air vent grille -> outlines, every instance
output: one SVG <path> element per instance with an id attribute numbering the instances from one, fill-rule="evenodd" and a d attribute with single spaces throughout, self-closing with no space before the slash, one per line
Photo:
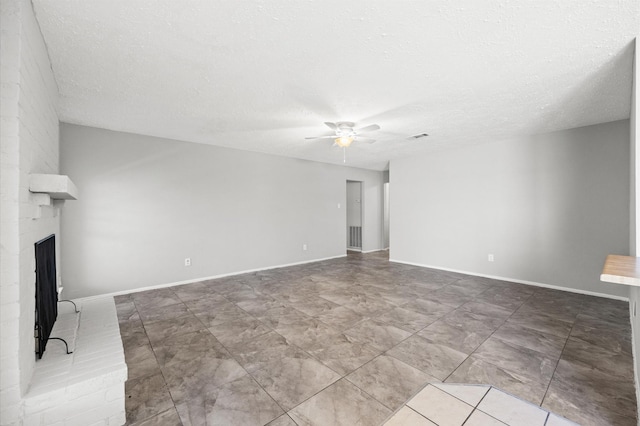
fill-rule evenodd
<path id="1" fill-rule="evenodd" d="M 406 139 L 418 139 L 423 138 L 429 136 L 427 133 L 420 133 L 422 134 L 417 134 L 409 137 Z"/>

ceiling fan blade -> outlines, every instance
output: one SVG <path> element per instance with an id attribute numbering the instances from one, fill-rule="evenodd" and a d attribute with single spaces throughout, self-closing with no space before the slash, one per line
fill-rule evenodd
<path id="1" fill-rule="evenodd" d="M 366 138 L 358 137 L 357 140 L 358 141 L 366 143 L 372 143 L 376 142 L 376 140 L 371 138 Z"/>
<path id="2" fill-rule="evenodd" d="M 323 136 L 309 137 L 304 138 L 308 140 L 323 139 L 335 139 L 336 137 L 335 135 L 332 135 L 328 136 Z"/>
<path id="3" fill-rule="evenodd" d="M 376 124 L 372 124 L 355 130 L 358 132 L 366 132 L 378 130 L 380 129 L 380 126 Z"/>
<path id="4" fill-rule="evenodd" d="M 333 130 L 336 130 L 337 129 L 337 125 L 335 123 L 331 122 L 324 122 L 325 126 L 326 125 Z"/>

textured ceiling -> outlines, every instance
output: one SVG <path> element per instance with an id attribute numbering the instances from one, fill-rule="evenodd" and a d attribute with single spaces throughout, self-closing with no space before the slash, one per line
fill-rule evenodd
<path id="1" fill-rule="evenodd" d="M 382 170 L 390 159 L 502 138 L 545 132 L 629 118 L 633 40 L 640 27 L 640 3 L 636 0 L 501 0 L 306 1 L 120 0 L 32 0 L 49 52 L 60 93 L 59 114 L 62 121 L 111 129 L 339 164 L 343 164 L 342 151 L 329 140 L 305 141 L 305 137 L 327 133 L 323 121 L 354 121 L 359 125 L 380 124 L 381 130 L 370 135 L 378 140 L 371 145 L 355 142 L 347 151 L 347 165 Z M 411 141 L 405 138 L 425 131 L 430 137 Z"/>

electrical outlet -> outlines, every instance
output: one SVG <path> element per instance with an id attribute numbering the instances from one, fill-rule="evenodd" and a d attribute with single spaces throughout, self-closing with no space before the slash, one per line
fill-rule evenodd
<path id="1" fill-rule="evenodd" d="M 494 255 L 492 254 L 488 254 L 488 261 L 490 262 L 494 262 Z"/>
<path id="2" fill-rule="evenodd" d="M 191 259 L 189 258 L 185 258 L 184 263 L 184 264 L 186 267 L 191 266 Z"/>
<path id="3" fill-rule="evenodd" d="M 304 251 L 308 250 L 307 249 L 307 244 L 303 244 L 302 249 Z"/>

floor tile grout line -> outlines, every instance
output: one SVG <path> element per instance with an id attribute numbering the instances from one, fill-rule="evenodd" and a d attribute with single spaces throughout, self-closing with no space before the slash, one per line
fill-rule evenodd
<path id="1" fill-rule="evenodd" d="M 477 409 L 476 407 L 473 407 L 471 411 L 467 416 L 463 422 L 462 422 L 460 426 L 464 426 L 470 418 L 472 415 Z"/>
<path id="2" fill-rule="evenodd" d="M 407 407 L 415 411 L 423 417 L 427 418 L 421 414 L 408 405 L 409 400 L 410 401 L 427 387 L 433 384 L 427 382 L 424 386 L 414 392 L 407 398 L 403 404 L 402 404 L 391 413 L 381 424 L 383 425 L 399 412 L 403 407 Z"/>
<path id="3" fill-rule="evenodd" d="M 461 424 L 461 426 L 465 424 L 476 410 L 498 421 L 501 421 L 490 414 L 486 413 L 480 409 L 478 407 L 494 386 L 489 385 L 462 384 L 459 386 L 466 386 L 470 387 L 481 386 L 487 386 L 488 388 L 479 401 L 474 406 L 456 396 L 437 386 L 437 384 L 429 383 L 416 392 L 389 417 L 385 422 L 389 420 L 399 411 L 404 407 L 408 408 L 435 424 L 435 421 L 409 406 L 408 402 L 423 391 L 429 386 L 435 387 L 440 391 L 472 408 L 472 409 L 468 415 Z M 515 398 L 513 395 L 508 394 L 511 398 Z"/>
<path id="4" fill-rule="evenodd" d="M 436 386 L 433 387 L 435 387 L 440 391 L 445 393 L 446 394 L 471 407 L 472 409 L 470 412 L 461 424 L 461 426 L 463 426 L 469 419 L 473 413 L 475 411 L 476 411 L 477 406 L 479 403 L 474 406 L 471 405 L 464 401 L 463 401 L 455 396 L 450 394 L 447 392 L 441 389 Z M 432 421 L 433 422 L 434 421 L 428 418 L 428 420 Z M 487 395 L 488 391 L 484 394 Z M 485 397 L 483 395 L 483 397 L 481 400 Z"/>
<path id="5" fill-rule="evenodd" d="M 341 378 L 344 379 L 364 393 L 366 394 L 385 407 L 393 412 L 394 412 L 394 409 L 388 406 L 383 402 L 379 400 L 346 377 L 350 375 L 363 368 L 367 365 L 371 363 L 384 354 L 385 353 L 380 354 L 356 369 L 350 373 Z M 411 399 L 418 391 L 408 398 Z M 425 387 L 429 384 L 427 383 Z"/>
<path id="6" fill-rule="evenodd" d="M 482 397 L 475 406 L 473 406 L 465 401 L 443 389 L 441 389 L 437 386 L 435 385 L 431 385 L 433 386 L 453 397 L 466 404 L 473 407 L 474 409 L 475 410 L 486 396 L 493 386 L 491 385 L 487 385 L 467 384 L 460 384 L 460 386 L 487 386 L 488 388 L 487 390 Z M 442 383 L 443 385 L 447 385 L 446 383 Z"/>
<path id="7" fill-rule="evenodd" d="M 170 391 L 169 387 L 159 362 L 158 361 L 155 351 L 151 342 L 148 336 L 144 323 L 141 318 L 142 326 L 144 330 L 149 346 L 156 362 L 157 367 L 160 374 L 162 378 L 167 392 L 173 404 L 173 407 L 177 414 L 177 407 L 173 396 Z M 134 298 L 132 296 L 132 300 L 136 309 L 139 317 L 140 315 L 139 310 Z M 146 417 L 148 418 L 138 420 L 136 423 L 139 423 L 140 421 L 149 419 L 161 413 L 157 413 L 152 416 Z M 146 377 L 152 375 L 149 374 L 141 377 Z"/>
<path id="8" fill-rule="evenodd" d="M 548 383 L 540 405 L 541 406 L 543 405 L 548 393 L 549 389 L 557 370 L 559 364 L 565 351 L 575 324 L 576 319 L 573 323 L 572 322 L 571 328 L 563 346 L 563 348 L 557 361 L 550 379 Z"/>
<path id="9" fill-rule="evenodd" d="M 463 361 L 446 377 L 444 383 L 450 376 L 454 374 L 457 369 L 465 362 L 470 359 L 473 354 L 488 340 L 505 324 L 532 298 L 533 298 L 536 293 L 538 293 L 539 289 L 536 289 L 532 294 L 527 297 L 527 299 L 522 302 L 512 313 L 512 314 L 507 317 L 481 344 L 476 347 L 476 349 L 467 356 L 464 361 Z M 535 350 L 513 343 L 509 342 L 509 343 L 519 347 L 536 352 L 537 352 L 548 358 L 550 357 L 545 354 Z M 549 386 L 554 374 L 555 374 L 555 368 L 547 385 L 547 390 Z M 484 361 L 488 363 L 501 368 L 500 366 L 486 360 Z M 546 390 L 545 395 L 540 402 L 539 406 L 541 407 L 543 403 L 544 399 L 546 395 Z M 561 354 L 556 363 L 557 368 L 557 364 L 561 358 Z M 530 327 L 522 326 L 529 329 L 531 329 Z M 573 327 L 574 322 L 571 329 L 572 331 Z M 569 335 L 567 339 L 568 342 Z M 541 384 L 545 384 L 540 382 L 539 382 Z M 533 329 L 531 330 L 538 331 Z M 566 340 L 565 345 L 566 347 Z M 498 305 L 493 305 L 496 306 Z M 544 334 L 546 333 L 541 333 Z M 495 337 L 498 338 L 500 337 Z M 564 351 L 564 346 L 563 349 Z"/>
<path id="10" fill-rule="evenodd" d="M 273 397 L 270 393 L 265 390 L 263 386 L 259 383 L 251 373 L 246 370 L 246 369 L 238 360 L 234 355 L 232 351 L 230 351 L 228 347 L 218 340 L 215 336 L 203 321 L 199 317 L 198 319 L 205 328 L 218 343 L 228 352 L 230 356 L 245 372 L 247 376 L 251 378 L 252 381 L 258 385 L 263 392 L 282 410 L 285 415 L 287 412 Z M 251 337 L 253 338 L 260 337 L 269 332 L 267 332 L 256 336 Z M 218 386 L 221 387 L 229 383 L 233 382 L 233 380 Z M 224 296 L 225 300 L 229 300 Z M 274 418 L 270 421 L 275 420 Z M 279 416 L 275 418 L 279 418 Z M 234 302 L 235 307 L 236 306 Z"/>
<path id="11" fill-rule="evenodd" d="M 508 397 L 519 401 L 532 406 L 546 413 L 545 419 L 545 423 L 551 411 L 545 409 L 538 405 L 512 394 L 499 388 L 494 386 L 490 386 L 490 390 L 493 389 L 497 391 L 507 395 Z M 503 423 L 507 423 L 497 418 L 493 415 L 480 409 L 479 407 L 481 400 L 476 408 L 479 411 Z M 484 401 L 484 398 L 489 392 L 482 398 Z"/>
<path id="12" fill-rule="evenodd" d="M 327 366 L 332 371 L 340 376 L 340 378 L 325 387 L 311 396 L 290 409 L 291 410 L 286 410 L 279 402 L 275 400 L 273 396 L 268 392 L 264 388 L 255 378 L 251 372 L 247 371 L 245 367 L 244 367 L 227 347 L 221 342 L 219 342 L 231 356 L 243 369 L 262 390 L 283 410 L 284 414 L 290 415 L 288 413 L 296 407 L 325 389 L 334 384 L 338 381 L 346 377 Z M 294 346 L 316 361 L 322 363 L 310 354 L 304 349 L 292 343 L 289 343 L 289 339 L 284 336 L 274 329 L 268 326 L 266 327 L 271 330 L 257 336 L 254 336 L 249 339 L 246 339 L 246 341 L 262 336 L 270 332 L 273 332 L 284 338 L 289 345 Z M 231 302 L 250 316 L 254 319 L 258 321 L 262 324 L 265 324 L 256 318 L 251 314 L 235 304 L 235 302 Z M 215 335 L 209 330 L 204 323 L 205 327 L 212 335 L 215 339 Z M 322 365 L 326 365 L 323 362 Z"/>
<path id="13" fill-rule="evenodd" d="M 241 368 L 245 371 L 246 375 L 250 377 L 265 393 L 265 394 L 269 396 L 280 409 L 285 413 L 288 412 L 281 407 L 279 403 L 264 389 L 260 383 L 256 381 L 254 377 L 242 366 L 234 356 L 232 352 L 221 342 L 214 335 L 203 321 L 198 316 L 193 313 L 182 299 L 176 294 L 176 298 L 177 296 L 187 308 L 188 311 L 202 324 L 204 328 L 227 352 L 232 359 L 239 364 Z M 167 382 L 163 372 L 162 367 L 158 365 L 164 381 L 170 396 L 174 404 L 174 407 L 177 412 L 177 407 L 176 402 L 173 396 L 170 391 L 170 388 Z M 215 387 L 220 388 L 239 379 L 234 379 Z M 233 303 L 223 295 L 221 295 L 223 298 L 231 303 Z M 192 333 L 197 331 L 192 331 L 184 333 L 179 334 L 187 334 Z M 261 334 L 253 337 L 259 337 L 266 333 Z M 155 358 L 155 352 L 152 344 L 152 350 L 154 353 Z M 144 327 L 144 321 L 143 324 Z"/>
<path id="14" fill-rule="evenodd" d="M 255 383 L 256 383 L 265 394 L 269 396 L 274 403 L 282 410 L 284 415 L 288 415 L 288 411 L 282 407 L 280 403 L 274 399 L 274 397 L 268 392 L 264 388 L 255 378 L 239 361 L 234 355 L 232 351 L 228 347 L 218 340 L 208 327 L 199 319 L 203 324 L 205 328 L 225 349 L 229 354 L 240 366 L 251 379 Z M 246 311 L 240 307 L 234 302 L 229 300 L 226 296 L 222 295 L 226 300 L 233 304 L 247 314 L 253 318 L 258 321 L 254 316 Z M 274 330 L 270 329 L 272 330 L 245 340 L 247 341 L 262 336 L 272 331 L 284 338 L 288 343 L 288 340 L 283 336 L 279 334 Z M 279 418 L 282 414 L 281 415 L 275 418 Z M 225 323 L 221 323 L 221 325 Z"/>
<path id="15" fill-rule="evenodd" d="M 350 381 L 345 377 L 341 377 L 307 398 L 296 405 L 286 412 L 287 414 L 291 411 L 303 404 L 325 390 L 334 385 L 341 380 L 345 380 L 357 388 L 362 392 L 386 408 L 389 409 L 388 407 L 368 393 Z"/>
<path id="16" fill-rule="evenodd" d="M 173 394 L 171 393 L 171 389 L 168 383 L 164 372 L 162 367 L 158 361 L 157 356 L 153 347 L 153 345 L 150 341 L 150 345 L 155 358 L 158 365 L 158 369 L 160 370 L 160 374 L 162 375 L 165 386 L 173 403 L 174 408 L 179 417 L 182 423 L 182 420 L 178 411 L 176 401 Z M 193 315 L 189 309 L 186 305 L 184 301 L 176 295 L 178 298 L 185 306 L 189 312 Z M 144 326 L 144 320 L 143 322 L 143 328 Z M 146 327 L 145 329 L 145 335 L 146 333 Z M 173 290 L 171 290 L 174 294 Z M 200 322 L 200 320 L 196 317 Z M 186 334 L 188 333 L 183 333 Z"/>
<path id="17" fill-rule="evenodd" d="M 290 341 L 287 337 L 282 334 L 275 329 L 264 323 L 257 318 L 255 318 L 252 314 L 248 314 L 265 326 L 271 330 L 257 336 L 254 336 L 246 340 L 247 341 L 251 340 L 255 338 L 263 336 L 268 333 L 273 332 L 277 334 L 281 337 L 286 341 L 288 345 L 294 346 L 301 351 L 302 351 L 307 355 L 313 359 L 319 362 L 334 372 L 342 377 L 341 373 L 334 370 L 316 357 L 312 355 L 309 351 Z M 343 334 L 342 332 L 338 334 Z"/>
<path id="18" fill-rule="evenodd" d="M 407 405 L 403 405 L 397 410 L 387 419 L 382 423 L 381 424 L 382 426 L 397 414 L 401 409 L 406 407 L 407 408 L 415 413 L 428 421 L 434 423 L 434 424 L 436 423 L 429 419 L 421 413 L 417 411 L 411 407 Z"/>
<path id="19" fill-rule="evenodd" d="M 455 372 L 463 363 L 470 359 L 473 354 L 490 338 L 494 335 L 497 330 L 503 325 L 519 310 L 522 305 L 521 305 L 515 310 L 507 317 L 504 320 L 490 335 L 471 352 L 443 381 L 444 384 Z M 491 306 L 497 306 L 496 304 Z M 522 303 L 524 304 L 526 302 L 526 301 Z"/>

